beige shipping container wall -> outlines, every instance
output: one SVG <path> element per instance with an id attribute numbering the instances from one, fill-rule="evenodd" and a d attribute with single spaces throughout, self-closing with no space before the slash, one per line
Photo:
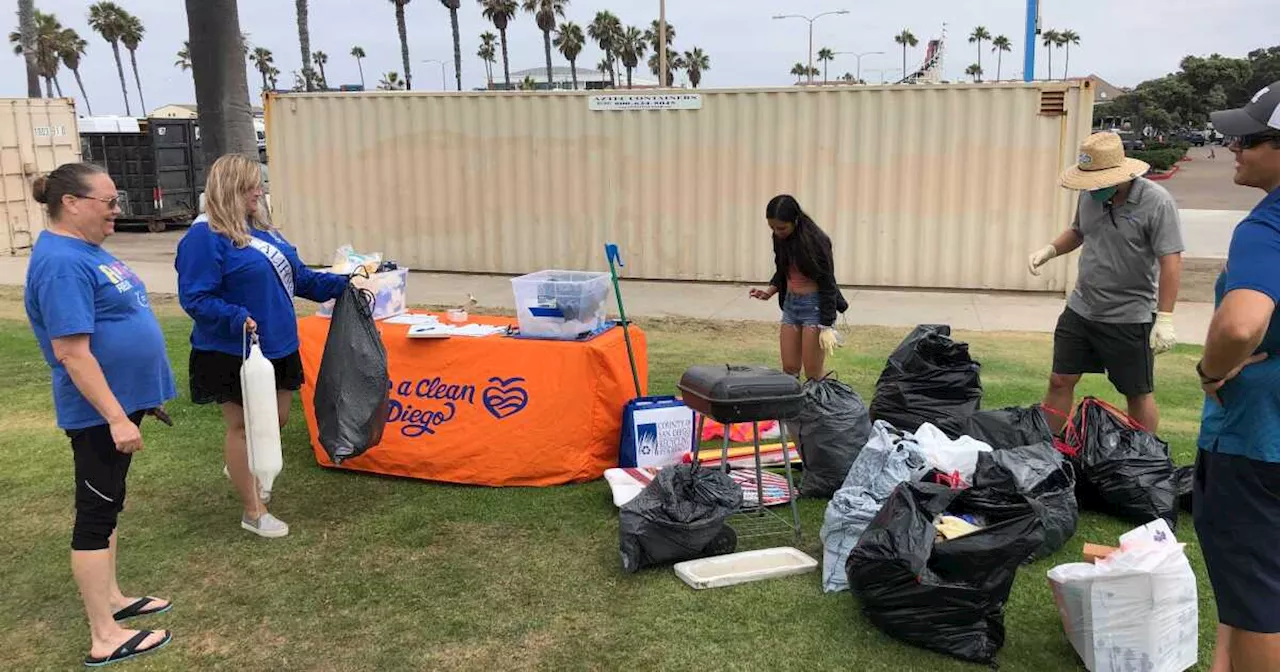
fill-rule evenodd
<path id="1" fill-rule="evenodd" d="M 327 264 L 336 248 L 348 243 L 417 270 L 519 274 L 547 268 L 605 270 L 604 243 L 618 242 L 630 278 L 762 282 L 772 275 L 772 254 L 764 207 L 773 195 L 790 192 L 833 239 L 839 283 L 854 286 L 1064 291 L 1072 264 L 1051 264 L 1039 278 L 1027 274 L 1025 258 L 1070 223 L 1076 198 L 1057 184 L 1058 171 L 1072 162 L 1091 125 L 1092 93 L 1084 83 L 681 91 L 689 109 L 592 110 L 592 93 L 462 93 L 383 92 L 271 96 L 265 109 L 274 216 L 309 263 Z"/>
<path id="2" fill-rule="evenodd" d="M 31 183 L 38 175 L 52 171 L 62 163 L 80 161 L 81 149 L 74 100 L 65 98 L 47 99 L 24 99 L 0 99 L 0 216 L 3 220 L 3 229 L 0 233 L 0 246 L 9 255 L 29 250 L 46 223 L 43 207 L 31 198 Z"/>

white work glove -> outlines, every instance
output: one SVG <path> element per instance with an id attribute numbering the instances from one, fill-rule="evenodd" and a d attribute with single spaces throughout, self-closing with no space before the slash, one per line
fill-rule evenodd
<path id="1" fill-rule="evenodd" d="M 1159 355 L 1172 349 L 1177 342 L 1172 313 L 1158 312 L 1150 337 L 1150 345 L 1155 354 Z"/>
<path id="2" fill-rule="evenodd" d="M 838 343 L 836 331 L 834 327 L 823 327 L 820 334 L 819 341 L 822 348 L 827 356 L 833 356 Z"/>
<path id="3" fill-rule="evenodd" d="M 1058 253 L 1054 245 L 1050 244 L 1031 254 L 1029 258 L 1028 267 L 1029 272 L 1036 277 L 1040 275 L 1039 267 L 1056 257 Z"/>

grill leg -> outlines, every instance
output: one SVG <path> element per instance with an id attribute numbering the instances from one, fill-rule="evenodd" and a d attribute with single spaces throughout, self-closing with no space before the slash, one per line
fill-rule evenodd
<path id="1" fill-rule="evenodd" d="M 725 423 L 721 423 L 724 430 L 723 436 L 721 468 L 724 473 L 729 473 L 730 469 L 729 462 L 730 434 L 730 425 Z"/>
<path id="2" fill-rule="evenodd" d="M 780 422 L 781 433 L 780 434 L 784 465 L 788 490 L 789 502 L 793 518 L 794 532 L 795 543 L 799 543 L 801 536 L 801 528 L 796 499 L 795 489 L 788 446 L 788 437 L 786 425 Z"/>
<path id="3" fill-rule="evenodd" d="M 757 494 L 757 509 L 760 514 L 764 514 L 765 510 L 762 480 L 761 448 L 759 432 L 759 421 L 753 421 L 754 456 L 755 464 L 755 475 Z"/>
<path id="4" fill-rule="evenodd" d="M 696 468 L 700 462 L 699 458 L 702 434 L 705 423 L 705 416 L 698 412 L 695 433 L 692 439 L 692 444 L 691 448 L 692 452 L 692 463 Z"/>

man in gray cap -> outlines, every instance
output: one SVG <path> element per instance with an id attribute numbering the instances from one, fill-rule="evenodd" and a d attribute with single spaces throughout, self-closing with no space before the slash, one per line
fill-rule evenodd
<path id="1" fill-rule="evenodd" d="M 1216 306 L 1197 371 L 1205 394 L 1195 471 L 1193 497 L 1195 526 L 1214 593 L 1219 622 L 1213 672 L 1273 672 L 1280 669 L 1280 311 L 1275 310 L 1280 298 L 1280 84 L 1279 80 L 1257 92 L 1244 107 L 1210 115 L 1216 130 L 1229 137 L 1227 146 L 1236 156 L 1235 184 L 1262 189 L 1266 196 L 1233 231 L 1227 262 L 1215 286 Z"/>
<path id="2" fill-rule="evenodd" d="M 1078 281 L 1055 328 L 1053 364 L 1049 385 L 1042 407 L 1051 412 L 1046 418 L 1055 432 L 1062 428 L 1074 402 L 1074 389 L 1084 373 L 1106 373 L 1114 388 L 1127 398 L 1129 415 L 1150 432 L 1157 431 L 1158 411 L 1154 396 L 1154 356 L 1172 348 L 1177 342 L 1172 318 L 1180 282 L 1183 243 L 1177 207 L 1171 195 L 1161 186 L 1143 177 L 1150 165 L 1125 155 L 1120 136 L 1112 132 L 1094 133 L 1082 143 L 1077 163 L 1061 173 L 1061 186 L 1081 192 L 1074 222 L 1054 242 L 1031 254 L 1027 267 L 1034 276 L 1047 261 L 1082 247 Z"/>

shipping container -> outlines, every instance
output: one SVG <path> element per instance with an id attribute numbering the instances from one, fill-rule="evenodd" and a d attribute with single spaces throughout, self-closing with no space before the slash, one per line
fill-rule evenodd
<path id="1" fill-rule="evenodd" d="M 205 182 L 203 159 L 198 125 L 195 119 L 157 118 L 136 119 L 124 118 L 113 124 L 105 120 L 83 120 L 81 132 L 82 153 L 85 161 L 101 165 L 108 171 L 118 190 L 122 212 L 117 219 L 117 226 L 123 228 L 131 224 L 143 225 L 156 233 L 171 225 L 187 225 L 198 213 Z"/>
<path id="2" fill-rule="evenodd" d="M 629 277 L 671 280 L 765 282 L 773 272 L 770 236 L 764 217 L 765 204 L 776 194 L 791 193 L 833 240 L 838 281 L 845 286 L 1065 291 L 1074 280 L 1074 264 L 1053 264 L 1037 277 L 1027 273 L 1025 258 L 1070 225 L 1078 195 L 1058 186 L 1059 171 L 1075 162 L 1079 144 L 1090 132 L 1093 90 L 1085 81 L 959 85 L 801 87 L 768 89 L 527 93 L 361 92 L 269 95 L 266 105 L 267 147 L 273 165 L 273 215 L 308 261 L 323 262 L 342 244 L 376 252 L 416 270 L 519 274 L 542 269 L 605 270 L 604 243 L 620 244 Z"/>
<path id="3" fill-rule="evenodd" d="M 74 101 L 67 98 L 45 99 L 23 99 L 0 99 L 0 218 L 3 222 L 0 243 L 9 255 L 31 250 L 35 237 L 47 224 L 44 208 L 31 198 L 31 183 L 40 175 L 50 172 L 62 164 L 79 161 L 81 151 Z"/>

